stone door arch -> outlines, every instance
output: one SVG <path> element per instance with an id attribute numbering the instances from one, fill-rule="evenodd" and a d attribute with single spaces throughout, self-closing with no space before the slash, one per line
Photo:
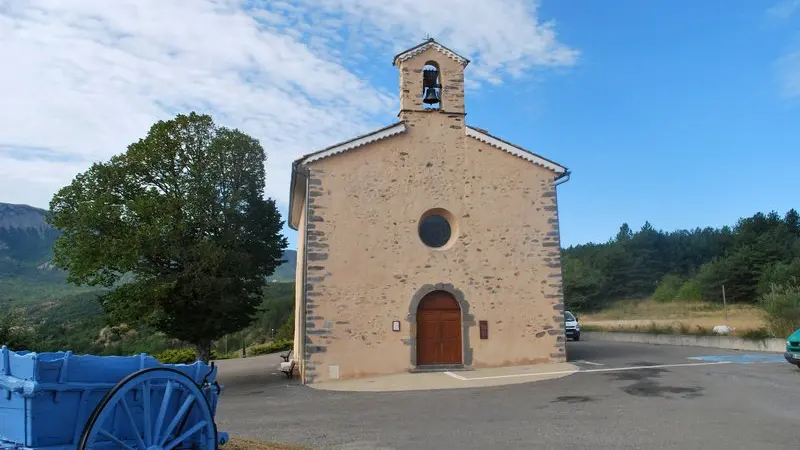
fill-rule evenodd
<path id="1" fill-rule="evenodd" d="M 409 306 L 408 322 L 411 333 L 407 342 L 410 346 L 411 370 L 438 366 L 467 368 L 472 366 L 472 349 L 469 338 L 469 328 L 475 324 L 474 316 L 469 312 L 469 306 L 462 293 L 451 284 L 440 283 L 423 286 L 416 292 Z M 439 351 L 432 351 L 429 345 L 439 345 Z"/>

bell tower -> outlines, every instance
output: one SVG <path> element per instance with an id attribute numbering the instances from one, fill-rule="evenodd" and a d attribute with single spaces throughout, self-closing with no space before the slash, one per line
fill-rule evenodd
<path id="1" fill-rule="evenodd" d="M 395 56 L 393 63 L 399 70 L 400 98 L 400 111 L 399 116 L 403 121 L 408 114 L 440 112 L 448 114 L 465 115 L 464 96 L 464 71 L 470 60 L 459 55 L 430 38 L 424 42 Z"/>

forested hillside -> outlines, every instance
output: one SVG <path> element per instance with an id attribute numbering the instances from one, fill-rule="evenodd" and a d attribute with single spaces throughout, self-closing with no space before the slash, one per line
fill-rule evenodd
<path id="1" fill-rule="evenodd" d="M 8 345 L 13 348 L 40 351 L 52 351 L 70 349 L 75 352 L 108 355 L 122 355 L 144 352 L 155 354 L 168 348 L 185 346 L 185 344 L 168 339 L 162 334 L 146 328 L 133 329 L 127 326 L 108 326 L 97 298 L 102 290 L 39 283 L 35 284 L 0 278 L 0 345 Z M 218 342 L 218 352 L 224 349 L 237 350 L 243 342 L 248 345 L 262 343 L 270 339 L 292 317 L 294 302 L 294 283 L 268 283 L 263 292 L 263 301 L 252 324 L 239 333 L 235 333 L 223 342 Z"/>
<path id="2" fill-rule="evenodd" d="M 7 344 L 14 348 L 22 348 L 41 351 L 71 349 L 76 352 L 87 352 L 99 354 L 127 354 L 143 351 L 154 353 L 171 346 L 180 345 L 151 330 L 107 326 L 98 297 L 108 291 L 103 288 L 71 285 L 66 282 L 66 273 L 50 265 L 53 244 L 60 233 L 45 221 L 46 211 L 26 205 L 0 203 L 0 345 Z M 244 341 L 249 344 L 264 342 L 290 318 L 294 305 L 293 286 L 297 251 L 285 250 L 282 257 L 285 262 L 276 268 L 263 292 L 263 302 L 253 324 L 241 332 L 229 337 L 225 343 L 234 350 Z"/>
<path id="3" fill-rule="evenodd" d="M 615 301 L 623 299 L 639 299 L 651 296 L 658 300 L 721 301 L 723 284 L 728 302 L 757 303 L 762 295 L 773 289 L 797 284 L 800 279 L 800 215 L 793 209 L 782 216 L 775 212 L 757 214 L 739 220 L 733 227 L 708 228 L 667 232 L 655 229 L 648 223 L 635 233 L 626 223 L 622 225 L 617 235 L 606 243 L 574 246 L 562 250 L 565 301 L 571 309 L 584 311 L 600 309 Z"/>

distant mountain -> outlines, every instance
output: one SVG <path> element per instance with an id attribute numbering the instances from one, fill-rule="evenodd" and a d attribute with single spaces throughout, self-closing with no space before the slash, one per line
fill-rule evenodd
<path id="1" fill-rule="evenodd" d="M 26 205 L 20 205 L 0 203 L 0 277 L 7 276 L 22 276 L 26 278 L 47 279 L 54 281 L 62 281 L 66 278 L 64 273 L 51 267 L 50 261 L 52 257 L 52 247 L 60 232 L 46 222 L 46 210 Z M 297 255 L 295 250 L 285 250 L 282 258 L 285 262 L 276 268 L 275 273 L 268 279 L 278 281 L 294 281 Z"/>
<path id="2" fill-rule="evenodd" d="M 296 250 L 285 250 L 281 258 L 286 262 L 277 267 L 270 279 L 276 281 L 285 282 L 294 281 L 295 279 L 297 259 L 297 254 Z"/>
<path id="3" fill-rule="evenodd" d="M 52 247 L 59 233 L 44 220 L 47 211 L 26 205 L 19 205 L 0 203 L 0 276 L 9 275 L 19 275 L 38 276 L 46 272 L 53 272 L 49 267 L 48 263 L 52 256 Z"/>

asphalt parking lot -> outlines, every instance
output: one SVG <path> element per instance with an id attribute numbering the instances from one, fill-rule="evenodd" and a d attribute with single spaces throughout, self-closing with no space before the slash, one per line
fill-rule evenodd
<path id="1" fill-rule="evenodd" d="M 218 428 L 236 436 L 322 448 L 347 449 L 673 449 L 786 449 L 798 447 L 797 427 L 800 422 L 800 369 L 785 362 L 781 355 L 748 353 L 705 348 L 662 346 L 596 341 L 568 342 L 568 358 L 583 371 L 564 378 L 488 388 L 411 392 L 359 393 L 321 391 L 305 387 L 277 372 L 278 355 L 248 359 L 246 369 L 228 370 L 221 366 L 220 381 L 227 387 L 220 400 L 217 418 Z"/>

